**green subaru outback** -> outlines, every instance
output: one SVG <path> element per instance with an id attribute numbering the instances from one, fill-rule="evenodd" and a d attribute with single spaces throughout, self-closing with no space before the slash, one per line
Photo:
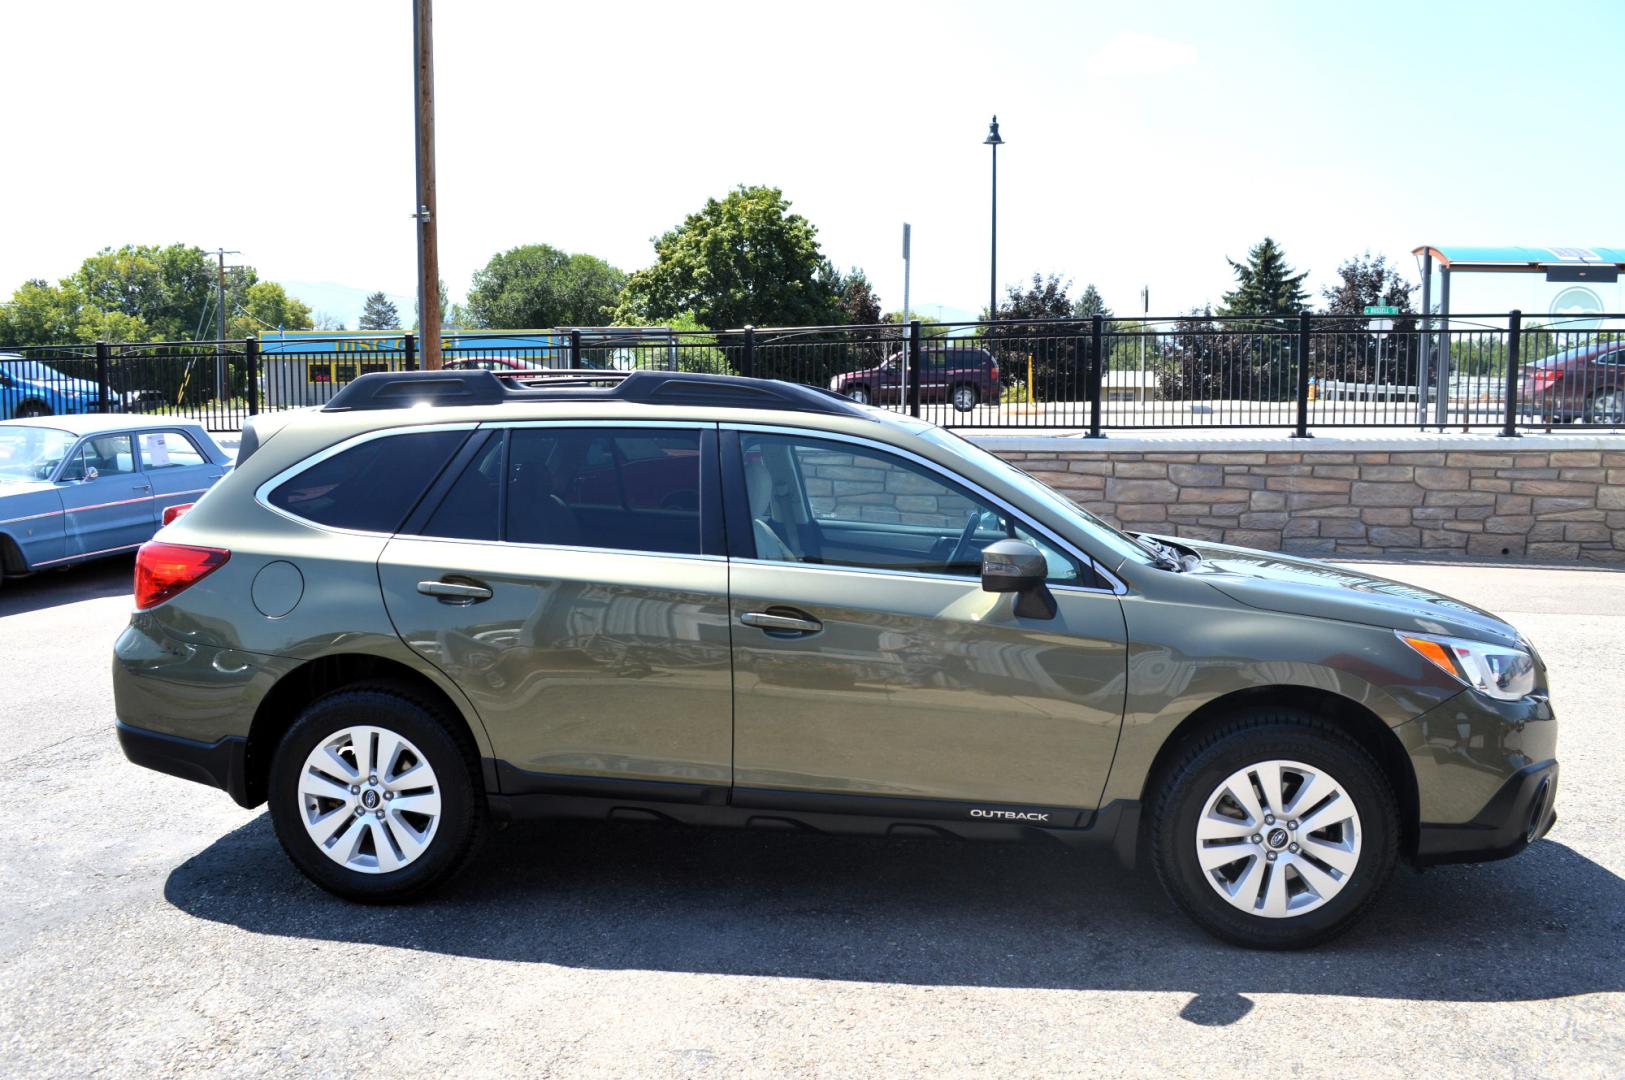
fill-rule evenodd
<path id="1" fill-rule="evenodd" d="M 469 860 L 491 820 L 565 816 L 908 837 L 1046 838 L 1148 861 L 1180 907 L 1211 933 L 1246 946 L 1297 947 L 1327 939 L 1369 908 L 1399 859 L 1416 865 L 1505 858 L 1550 829 L 1559 767 L 1544 667 L 1534 648 L 1503 620 L 1450 598 L 1346 569 L 1274 554 L 1115 530 L 996 457 L 934 426 L 785 382 L 650 372 L 498 375 L 482 371 L 362 375 L 323 408 L 258 418 L 245 431 L 238 466 L 139 553 L 133 617 L 114 648 L 118 739 L 132 762 L 223 788 L 245 808 L 265 803 L 290 859 L 323 889 L 361 902 L 406 900 L 440 884 Z"/>

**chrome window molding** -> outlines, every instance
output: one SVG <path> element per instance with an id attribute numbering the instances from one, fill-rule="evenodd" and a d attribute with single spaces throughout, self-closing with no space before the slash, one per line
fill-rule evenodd
<path id="1" fill-rule="evenodd" d="M 596 554 L 646 557 L 720 563 L 729 562 L 726 556 L 571 545 L 545 544 L 513 541 L 430 536 L 411 533 L 396 533 L 390 539 L 499 548 L 504 551 L 512 549 L 581 554 Z M 537 576 L 548 576 L 539 571 Z"/>
<path id="2" fill-rule="evenodd" d="M 1095 572 L 1108 585 L 1102 588 L 1058 582 L 1048 584 L 1052 588 L 1063 588 L 1073 591 L 1123 595 L 1129 591 L 1125 582 L 1077 546 L 1048 527 L 1038 524 L 1003 498 L 989 491 L 973 481 L 937 463 L 905 449 L 868 438 L 815 428 L 799 428 L 790 426 L 724 422 L 721 428 L 742 433 L 770 433 L 854 444 L 909 460 L 973 492 L 1006 512 L 1020 525 L 1045 538 Z M 874 568 L 851 567 L 811 563 L 791 563 L 774 560 L 739 559 L 735 561 L 781 566 L 793 565 L 822 570 L 866 570 Z M 896 573 L 947 580 L 967 581 L 967 575 L 938 574 L 910 571 L 893 571 L 881 569 L 882 573 Z"/>

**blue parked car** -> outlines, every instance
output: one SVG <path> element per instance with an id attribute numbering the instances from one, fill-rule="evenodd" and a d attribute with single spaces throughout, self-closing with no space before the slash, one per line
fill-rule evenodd
<path id="1" fill-rule="evenodd" d="M 0 353 L 0 419 L 91 413 L 97 411 L 98 385 L 93 381 L 71 377 L 40 361 L 24 359 L 16 354 Z"/>
<path id="2" fill-rule="evenodd" d="M 231 466 L 231 459 L 199 424 L 184 420 L 94 414 L 0 421 L 0 579 L 135 549 L 157 532 L 166 509 L 196 502 Z"/>

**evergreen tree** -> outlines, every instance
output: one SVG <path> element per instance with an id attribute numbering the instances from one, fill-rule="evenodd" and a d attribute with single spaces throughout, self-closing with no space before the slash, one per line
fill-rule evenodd
<path id="1" fill-rule="evenodd" d="M 1307 294 L 1301 286 L 1309 272 L 1297 273 L 1288 265 L 1283 250 L 1268 236 L 1250 249 L 1245 264 L 1227 259 L 1237 281 L 1236 289 L 1224 295 L 1219 314 L 1235 316 L 1260 316 L 1277 318 L 1299 314 L 1307 309 Z"/>
<path id="2" fill-rule="evenodd" d="M 364 331 L 375 331 L 396 330 L 400 328 L 400 321 L 398 309 L 381 290 L 365 297 L 363 310 L 358 323 L 358 329 Z"/>
<path id="3" fill-rule="evenodd" d="M 1089 283 L 1074 305 L 1073 310 L 1073 317 L 1080 319 L 1089 319 L 1098 314 L 1108 321 L 1114 317 L 1112 310 L 1106 305 L 1103 298 L 1093 283 Z"/>

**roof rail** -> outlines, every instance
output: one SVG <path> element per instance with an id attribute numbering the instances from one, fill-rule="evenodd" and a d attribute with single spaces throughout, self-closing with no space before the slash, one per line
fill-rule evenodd
<path id="1" fill-rule="evenodd" d="M 346 385 L 323 406 L 323 411 L 368 411 L 422 406 L 493 405 L 509 402 L 583 400 L 629 401 L 643 404 L 781 410 L 868 417 L 867 409 L 827 390 L 783 381 L 732 376 L 655 371 L 547 370 L 530 372 L 450 371 L 436 370 L 413 372 L 378 372 L 363 374 Z"/>

